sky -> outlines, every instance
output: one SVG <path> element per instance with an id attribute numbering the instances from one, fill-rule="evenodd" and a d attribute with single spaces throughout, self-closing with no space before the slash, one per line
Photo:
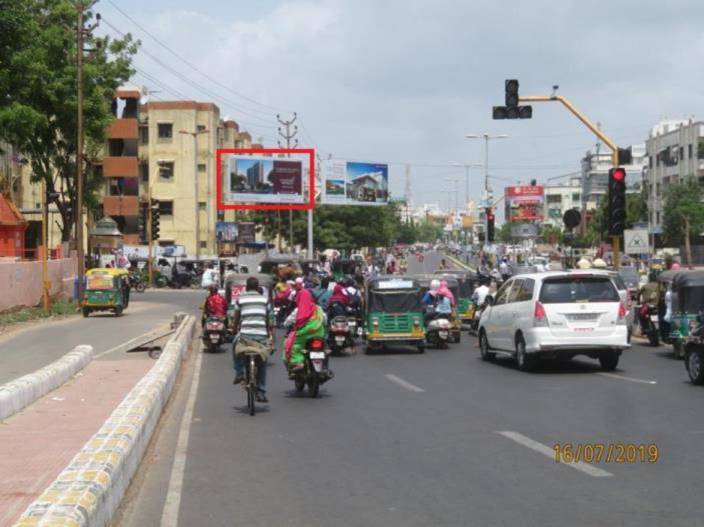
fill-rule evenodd
<path id="1" fill-rule="evenodd" d="M 415 204 L 436 203 L 447 209 L 465 201 L 465 170 L 454 163 L 483 163 L 483 141 L 464 138 L 468 134 L 507 134 L 509 138 L 490 141 L 489 176 L 495 196 L 501 195 L 506 185 L 530 182 L 557 183 L 579 170 L 581 157 L 597 143 L 592 134 L 557 102 L 535 103 L 531 120 L 492 121 L 491 107 L 503 104 L 505 78 L 519 79 L 521 95 L 550 95 L 553 84 L 621 146 L 644 142 L 652 126 L 662 119 L 701 118 L 704 42 L 704 3 L 699 0 L 594 0 L 531 0 L 248 0 L 100 0 L 94 9 L 103 16 L 100 31 L 110 34 L 129 32 L 143 43 L 135 61 L 138 72 L 132 82 L 155 91 L 154 98 L 165 100 L 185 98 L 216 102 L 223 116 L 232 118 L 267 146 L 277 146 L 277 113 L 285 120 L 297 112 L 299 146 L 314 147 L 324 157 L 390 163 L 390 193 L 399 198 L 404 196 L 406 164 L 410 164 L 411 198 Z M 469 181 L 470 199 L 479 199 L 484 184 L 482 168 L 471 168 Z"/>

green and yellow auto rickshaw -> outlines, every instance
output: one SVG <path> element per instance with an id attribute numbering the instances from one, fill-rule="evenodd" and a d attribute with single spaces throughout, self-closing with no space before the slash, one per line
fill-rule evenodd
<path id="1" fill-rule="evenodd" d="M 435 275 L 452 275 L 459 281 L 459 297 L 456 297 L 457 307 L 457 314 L 461 324 L 470 324 L 474 318 L 475 312 L 477 307 L 472 299 L 474 291 L 479 284 L 477 275 L 469 271 L 459 270 L 436 270 Z"/>
<path id="2" fill-rule="evenodd" d="M 413 278 L 417 279 L 420 285 L 421 291 L 421 298 L 430 288 L 430 282 L 434 279 L 441 281 L 443 280 L 447 282 L 448 287 L 452 293 L 455 299 L 455 303 L 450 321 L 451 325 L 451 337 L 450 341 L 457 343 L 461 341 L 461 320 L 459 314 L 458 305 L 457 301 L 460 294 L 459 281 L 454 275 L 442 273 L 444 274 L 425 274 L 413 275 Z"/>
<path id="3" fill-rule="evenodd" d="M 419 353 L 423 353 L 425 349 L 425 325 L 420 284 L 412 277 L 389 275 L 382 275 L 368 280 L 365 289 L 365 319 L 367 347 L 366 352 L 382 348 L 386 344 L 406 344 L 416 346 Z"/>
<path id="4" fill-rule="evenodd" d="M 130 289 L 129 282 L 129 274 L 126 269 L 112 268 L 94 268 L 85 272 L 85 284 L 83 296 L 81 303 L 83 316 L 87 318 L 92 311 L 113 311 L 118 318 L 128 306 Z"/>
<path id="5" fill-rule="evenodd" d="M 672 344 L 674 355 L 678 358 L 684 358 L 684 352 L 683 342 L 689 335 L 691 330 L 697 323 L 697 317 L 704 308 L 704 270 L 679 270 L 677 271 L 664 271 L 658 276 L 659 290 L 659 299 L 658 310 L 661 333 L 665 341 Z M 671 308 L 671 319 L 667 322 L 664 317 L 667 312 L 667 288 L 671 290 L 670 296 Z"/>

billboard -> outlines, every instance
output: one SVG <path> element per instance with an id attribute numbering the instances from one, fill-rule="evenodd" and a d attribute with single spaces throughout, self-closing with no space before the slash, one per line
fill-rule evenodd
<path id="1" fill-rule="evenodd" d="M 388 181 L 388 165 L 386 164 L 350 161 L 337 159 L 325 161 L 322 168 L 323 176 L 323 184 L 322 203 L 327 204 L 352 205 L 384 205 L 389 202 Z"/>
<path id="2" fill-rule="evenodd" d="M 216 240 L 218 244 L 231 243 L 251 243 L 255 242 L 255 224 L 252 222 L 216 222 Z"/>
<path id="3" fill-rule="evenodd" d="M 522 185 L 520 186 L 510 186 L 505 188 L 506 214 L 506 220 L 509 222 L 534 221 L 542 221 L 544 217 L 543 210 L 544 195 L 543 186 L 538 186 Z"/>
<path id="4" fill-rule="evenodd" d="M 304 202 L 303 185 L 303 169 L 301 160 L 283 159 L 261 156 L 237 155 L 230 155 L 225 164 L 226 172 L 221 180 L 223 201 L 227 203 L 260 203 L 283 204 L 299 204 Z"/>

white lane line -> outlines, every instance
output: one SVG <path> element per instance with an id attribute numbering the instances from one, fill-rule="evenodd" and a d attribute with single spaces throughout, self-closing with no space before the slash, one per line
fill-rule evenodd
<path id="1" fill-rule="evenodd" d="M 192 381 L 184 413 L 181 420 L 173 464 L 161 520 L 161 527 L 177 527 L 184 477 L 190 431 L 195 403 L 198 390 L 201 366 L 203 353 L 197 348 Z"/>
<path id="2" fill-rule="evenodd" d="M 546 445 L 533 440 L 519 433 L 511 431 L 497 431 L 497 433 L 522 445 L 544 455 L 549 458 L 555 463 L 555 451 Z M 587 463 L 581 462 L 571 463 L 560 463 L 562 464 L 585 473 L 594 477 L 610 477 L 614 474 Z"/>
<path id="3" fill-rule="evenodd" d="M 412 384 L 397 376 L 393 374 L 385 374 L 385 377 L 391 381 L 411 391 L 418 393 L 424 392 L 425 390 L 417 386 Z"/>
<path id="4" fill-rule="evenodd" d="M 633 382 L 651 385 L 657 384 L 657 381 L 651 380 L 647 380 L 629 377 L 611 373 L 601 372 L 597 372 L 597 375 L 600 375 L 606 377 Z"/>

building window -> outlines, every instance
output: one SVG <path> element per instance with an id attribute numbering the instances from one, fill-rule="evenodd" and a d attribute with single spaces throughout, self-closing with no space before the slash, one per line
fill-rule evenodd
<path id="1" fill-rule="evenodd" d="M 138 196 L 138 183 L 136 178 L 114 177 L 109 178 L 107 183 L 108 187 L 107 192 L 109 196 Z"/>
<path id="2" fill-rule="evenodd" d="M 207 211 L 207 206 L 206 202 L 199 202 L 199 210 L 205 211 L 206 209 Z"/>
<path id="3" fill-rule="evenodd" d="M 547 203 L 561 203 L 562 201 L 562 196 L 553 194 L 554 195 L 548 195 L 547 198 Z"/>
<path id="4" fill-rule="evenodd" d="M 660 212 L 656 212 L 656 224 L 660 224 Z"/>
<path id="5" fill-rule="evenodd" d="M 652 168 L 653 166 L 653 156 L 649 156 L 649 168 Z M 691 147 L 690 149 L 690 154 L 691 152 Z"/>
<path id="6" fill-rule="evenodd" d="M 171 123 L 158 123 L 158 135 L 159 139 L 172 139 L 173 127 Z"/>
<path id="7" fill-rule="evenodd" d="M 691 142 L 688 146 L 688 157 L 690 160 L 693 156 L 693 148 Z"/>
<path id="8" fill-rule="evenodd" d="M 205 125 L 197 125 L 196 130 L 200 133 L 205 132 L 206 128 Z"/>
<path id="9" fill-rule="evenodd" d="M 573 194 L 572 195 L 572 201 L 575 202 L 579 202 L 581 197 L 579 193 L 575 193 Z"/>
<path id="10" fill-rule="evenodd" d="M 679 147 L 679 152 L 678 161 L 682 161 L 684 158 L 684 147 L 682 146 Z"/>
<path id="11" fill-rule="evenodd" d="M 206 164 L 202 163 L 199 163 L 198 166 L 198 172 L 205 172 L 206 170 Z"/>
<path id="12" fill-rule="evenodd" d="M 139 127 L 139 133 L 140 143 L 143 144 L 148 144 L 149 140 L 149 129 L 148 125 L 144 125 Z"/>
<path id="13" fill-rule="evenodd" d="M 174 175 L 174 161 L 161 161 L 158 163 L 159 169 L 159 178 L 167 180 L 172 180 Z"/>
<path id="14" fill-rule="evenodd" d="M 203 249 L 207 249 L 207 241 L 200 241 L 200 248 Z"/>
<path id="15" fill-rule="evenodd" d="M 173 201 L 169 200 L 160 200 L 158 203 L 159 212 L 160 216 L 173 216 Z"/>
<path id="16" fill-rule="evenodd" d="M 147 162 L 141 162 L 139 165 L 139 170 L 140 180 L 145 183 L 149 183 L 149 167 Z"/>

